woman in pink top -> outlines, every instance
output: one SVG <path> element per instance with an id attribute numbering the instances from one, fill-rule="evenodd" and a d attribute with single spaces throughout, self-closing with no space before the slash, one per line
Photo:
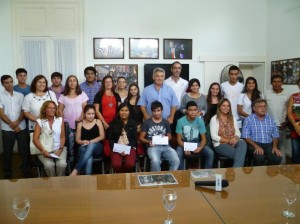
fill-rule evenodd
<path id="1" fill-rule="evenodd" d="M 78 78 L 74 75 L 70 75 L 67 79 L 65 85 L 65 89 L 60 96 L 58 101 L 59 103 L 59 115 L 63 117 L 65 122 L 69 124 L 70 133 L 69 131 L 69 145 L 70 161 L 73 162 L 74 160 L 74 142 L 75 136 L 76 122 L 78 122 L 82 121 L 83 117 L 83 108 L 87 105 L 88 97 L 85 92 L 82 92 L 78 83 Z"/>

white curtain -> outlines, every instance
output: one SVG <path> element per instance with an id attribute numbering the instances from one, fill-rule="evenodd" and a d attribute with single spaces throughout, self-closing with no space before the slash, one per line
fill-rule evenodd
<path id="1" fill-rule="evenodd" d="M 77 54 L 76 47 L 76 40 L 72 39 L 55 39 L 53 40 L 54 52 L 54 58 L 53 56 L 54 64 L 54 70 L 62 73 L 63 75 L 63 80 L 67 80 L 65 78 L 71 74 L 77 75 L 76 72 L 76 61 L 77 57 L 76 52 Z"/>
<path id="2" fill-rule="evenodd" d="M 23 39 L 21 42 L 22 50 L 23 48 L 22 54 L 24 67 L 28 72 L 28 80 L 32 80 L 36 75 L 40 74 L 47 75 L 48 69 L 47 55 L 46 40 L 40 39 Z"/>

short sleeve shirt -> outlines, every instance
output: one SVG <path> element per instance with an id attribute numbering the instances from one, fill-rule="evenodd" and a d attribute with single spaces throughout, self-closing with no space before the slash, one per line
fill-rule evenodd
<path id="1" fill-rule="evenodd" d="M 171 131 L 171 130 L 169 122 L 165 119 L 162 119 L 162 121 L 158 123 L 155 123 L 152 118 L 148 118 L 143 124 L 142 127 L 142 132 L 146 132 L 146 136 L 147 140 L 151 141 L 152 140 L 152 136 L 161 135 L 165 136 L 166 135 L 172 132 Z"/>
<path id="2" fill-rule="evenodd" d="M 75 129 L 75 120 L 81 116 L 82 110 L 82 104 L 88 101 L 88 97 L 85 92 L 82 92 L 81 94 L 74 98 L 69 98 L 68 96 L 60 95 L 59 102 L 60 103 L 64 105 L 64 112 L 63 110 L 64 115 L 64 119 L 69 125 L 71 129 Z"/>
<path id="3" fill-rule="evenodd" d="M 176 133 L 181 134 L 182 136 L 182 140 L 185 142 L 200 142 L 200 135 L 206 133 L 206 130 L 205 125 L 203 120 L 198 117 L 197 117 L 191 122 L 188 120 L 186 116 L 184 116 L 178 120 L 176 128 Z"/>

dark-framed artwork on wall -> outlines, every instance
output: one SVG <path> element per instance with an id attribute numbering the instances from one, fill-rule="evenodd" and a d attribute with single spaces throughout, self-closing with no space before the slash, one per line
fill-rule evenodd
<path id="1" fill-rule="evenodd" d="M 94 59 L 124 59 L 124 38 L 93 38 L 93 49 Z"/>
<path id="2" fill-rule="evenodd" d="M 294 58 L 292 59 L 288 59 L 273 61 L 271 63 L 271 77 L 274 75 L 281 75 L 283 78 L 283 84 L 296 84 L 298 79 L 300 78 L 300 58 Z"/>
<path id="3" fill-rule="evenodd" d="M 158 59 L 159 57 L 159 39 L 157 38 L 129 38 L 129 58 L 132 59 Z"/>
<path id="4" fill-rule="evenodd" d="M 108 75 L 112 76 L 115 85 L 118 78 L 119 77 L 125 77 L 127 83 L 127 87 L 132 83 L 138 83 L 138 65 L 136 64 L 95 64 L 94 66 L 97 72 L 96 76 L 97 78 L 97 82 L 101 82 L 103 78 L 104 77 Z"/>
<path id="5" fill-rule="evenodd" d="M 192 59 L 192 39 L 163 39 L 163 40 L 164 52 L 163 50 L 164 59 Z"/>

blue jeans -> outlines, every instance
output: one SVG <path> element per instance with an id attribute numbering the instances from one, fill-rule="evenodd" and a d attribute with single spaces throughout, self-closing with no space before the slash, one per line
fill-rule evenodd
<path id="1" fill-rule="evenodd" d="M 220 145 L 215 147 L 215 152 L 219 154 L 228 158 L 233 159 L 233 167 L 243 167 L 247 150 L 247 145 L 245 141 L 241 140 L 239 140 L 235 146 L 232 146 L 228 144 L 220 144 Z"/>
<path id="2" fill-rule="evenodd" d="M 214 157 L 214 153 L 212 149 L 210 147 L 206 146 L 204 146 L 204 147 L 200 153 L 199 154 L 199 155 L 203 155 L 205 158 L 205 163 L 204 167 L 205 169 L 212 168 L 213 164 Z M 183 170 L 184 169 L 183 165 L 184 157 L 184 150 L 182 146 L 177 146 L 176 151 L 180 160 L 179 170 Z M 196 155 L 196 153 L 191 152 L 191 155 Z M 199 147 L 199 144 L 198 145 Z"/>
<path id="3" fill-rule="evenodd" d="M 30 175 L 30 159 L 29 154 L 30 156 L 28 145 L 28 131 L 29 130 L 25 129 L 21 131 L 17 133 L 16 133 L 12 131 L 2 131 L 3 153 L 3 163 L 4 179 L 10 179 L 12 176 L 12 157 L 14 145 L 16 140 L 17 140 L 18 150 L 20 155 L 22 159 L 22 170 L 24 175 Z"/>
<path id="4" fill-rule="evenodd" d="M 91 143 L 88 145 L 79 147 L 79 155 L 80 157 L 78 162 L 75 166 L 75 168 L 79 173 L 85 166 L 85 174 L 88 175 L 92 174 L 93 170 L 93 160 L 94 156 L 98 156 L 102 154 L 103 152 L 103 147 L 102 143 L 98 142 L 96 143 Z"/>
<path id="5" fill-rule="evenodd" d="M 300 137 L 296 138 L 291 138 L 292 150 L 292 163 L 295 164 L 300 164 Z"/>
<path id="6" fill-rule="evenodd" d="M 150 147 L 148 148 L 147 153 L 150 159 L 151 167 L 150 171 L 161 171 L 161 162 L 162 162 L 161 158 L 163 158 L 169 162 L 170 166 L 169 170 L 177 170 L 179 166 L 180 162 L 177 154 L 175 150 L 169 146 L 167 145 L 155 145 L 157 146 Z"/>

